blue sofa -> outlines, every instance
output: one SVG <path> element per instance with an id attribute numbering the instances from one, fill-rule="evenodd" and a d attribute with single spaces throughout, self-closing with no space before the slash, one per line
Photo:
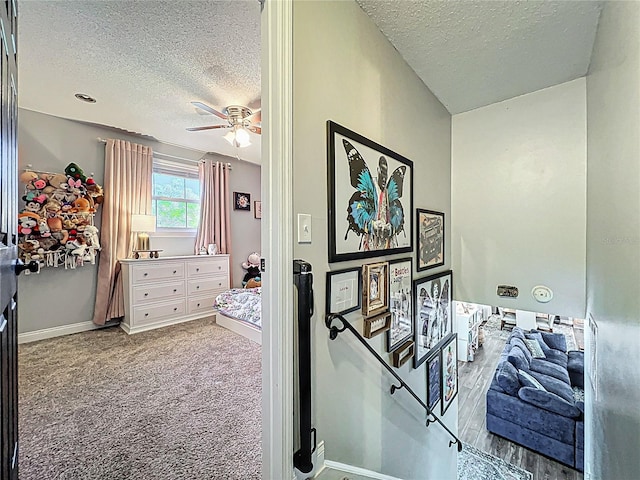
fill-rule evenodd
<path id="1" fill-rule="evenodd" d="M 486 415 L 487 430 L 583 472 L 584 445 L 583 352 L 567 352 L 564 334 L 535 331 L 526 332 L 518 327 L 514 327 L 501 355 L 486 397 L 487 406 Z"/>

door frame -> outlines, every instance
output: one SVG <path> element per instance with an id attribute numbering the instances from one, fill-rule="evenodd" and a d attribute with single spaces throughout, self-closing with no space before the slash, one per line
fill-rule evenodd
<path id="1" fill-rule="evenodd" d="M 263 0 L 261 20 L 262 54 L 262 123 L 264 131 L 262 138 L 262 168 L 261 173 L 263 204 L 262 230 L 261 237 L 263 255 L 266 260 L 266 270 L 263 274 L 262 309 L 263 330 L 262 337 L 262 476 L 264 480 L 294 478 L 293 457 L 293 283 L 293 119 L 293 0 Z"/>

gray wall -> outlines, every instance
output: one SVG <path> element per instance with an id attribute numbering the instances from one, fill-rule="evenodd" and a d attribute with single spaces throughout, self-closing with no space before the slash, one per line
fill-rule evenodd
<path id="1" fill-rule="evenodd" d="M 151 146 L 156 151 L 190 160 L 197 160 L 205 154 L 200 152 L 117 133 L 109 129 L 68 120 L 28 110 L 19 109 L 19 167 L 21 171 L 29 163 L 33 169 L 48 171 L 63 171 L 68 163 L 75 162 L 81 166 L 86 173 L 94 173 L 94 177 L 99 184 L 103 184 L 104 162 L 104 144 L 98 142 L 96 138 L 118 138 Z M 93 318 L 97 269 L 97 264 L 71 270 L 60 268 L 44 268 L 39 275 L 21 276 L 19 282 L 19 333 L 23 333 L 89 321 Z M 253 218 L 253 212 L 232 212 L 232 244 L 235 249 L 233 264 L 234 283 L 238 284 L 244 275 L 240 265 L 251 251 L 260 251 L 260 221 Z M 260 197 L 260 166 L 223 156 L 220 160 L 232 162 L 231 189 L 251 192 L 252 200 Z M 171 238 L 152 238 L 152 247 L 165 249 L 163 256 L 193 253 L 194 237 Z M 96 225 L 100 227 L 100 212 L 96 217 Z"/>
<path id="2" fill-rule="evenodd" d="M 593 479 L 636 479 L 640 471 L 640 342 L 640 48 L 640 4 L 636 2 L 607 2 L 602 12 L 587 81 L 588 145 L 587 218 L 587 312 L 597 323 L 596 353 L 597 373 L 595 384 L 588 379 L 585 384 L 586 404 L 586 449 L 585 454 L 586 470 Z M 585 357 L 589 363 L 592 352 L 592 339 L 589 328 L 585 328 L 587 349 Z"/>
<path id="3" fill-rule="evenodd" d="M 585 309 L 586 193 L 586 83 L 584 77 L 573 81 L 453 116 L 452 123 L 452 261 L 454 270 L 461 273 L 454 284 L 456 299 L 485 304 L 584 318 Z M 542 284 L 554 291 L 553 301 L 545 304 L 536 302 L 531 294 L 532 287 Z M 516 300 L 497 297 L 496 288 L 499 283 L 518 286 L 520 294 Z"/>
<path id="4" fill-rule="evenodd" d="M 449 229 L 450 209 L 450 115 L 419 79 L 355 2 L 310 2 L 294 3 L 294 219 L 300 213 L 312 214 L 312 244 L 295 245 L 294 255 L 313 264 L 316 311 L 314 318 L 314 420 L 319 440 L 325 440 L 325 457 L 330 460 L 350 464 L 405 479 L 432 478 L 456 478 L 456 449 L 448 447 L 448 435 L 438 426 L 424 427 L 425 415 L 413 400 L 403 391 L 391 397 L 388 390 L 392 380 L 348 333 L 330 342 L 323 320 L 325 305 L 325 272 L 372 262 L 376 259 L 328 264 L 327 217 L 326 121 L 330 119 L 383 145 L 414 161 L 414 206 L 444 211 Z M 426 391 L 425 363 L 415 371 L 408 362 L 398 371 L 419 394 Z M 453 431 L 457 432 L 457 403 L 455 399 L 443 419 Z M 387 360 L 385 335 L 370 340 L 370 344 Z M 361 315 L 354 312 L 349 316 L 358 328 L 362 327 Z M 437 270 L 446 270 L 450 265 L 448 244 L 446 266 Z"/>

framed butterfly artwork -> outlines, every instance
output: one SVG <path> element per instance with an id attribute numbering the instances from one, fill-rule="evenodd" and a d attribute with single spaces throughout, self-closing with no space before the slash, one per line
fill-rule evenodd
<path id="1" fill-rule="evenodd" d="M 413 162 L 397 153 L 329 120 L 327 126 L 328 188 L 328 213 L 329 251 L 329 263 L 409 252 L 413 250 Z"/>

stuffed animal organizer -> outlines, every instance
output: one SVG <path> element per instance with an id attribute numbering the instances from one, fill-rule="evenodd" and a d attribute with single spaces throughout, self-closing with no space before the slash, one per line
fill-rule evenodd
<path id="1" fill-rule="evenodd" d="M 73 269 L 88 262 L 95 265 L 96 254 L 100 249 L 98 230 L 93 221 L 96 210 L 103 201 L 103 189 L 91 178 L 87 178 L 81 168 L 76 163 L 70 163 L 63 173 L 40 172 L 29 169 L 20 174 L 19 179 L 25 188 L 22 199 L 26 204 L 18 216 L 19 257 L 25 262 L 36 260 L 43 266 L 57 267 L 62 266 Z"/>

